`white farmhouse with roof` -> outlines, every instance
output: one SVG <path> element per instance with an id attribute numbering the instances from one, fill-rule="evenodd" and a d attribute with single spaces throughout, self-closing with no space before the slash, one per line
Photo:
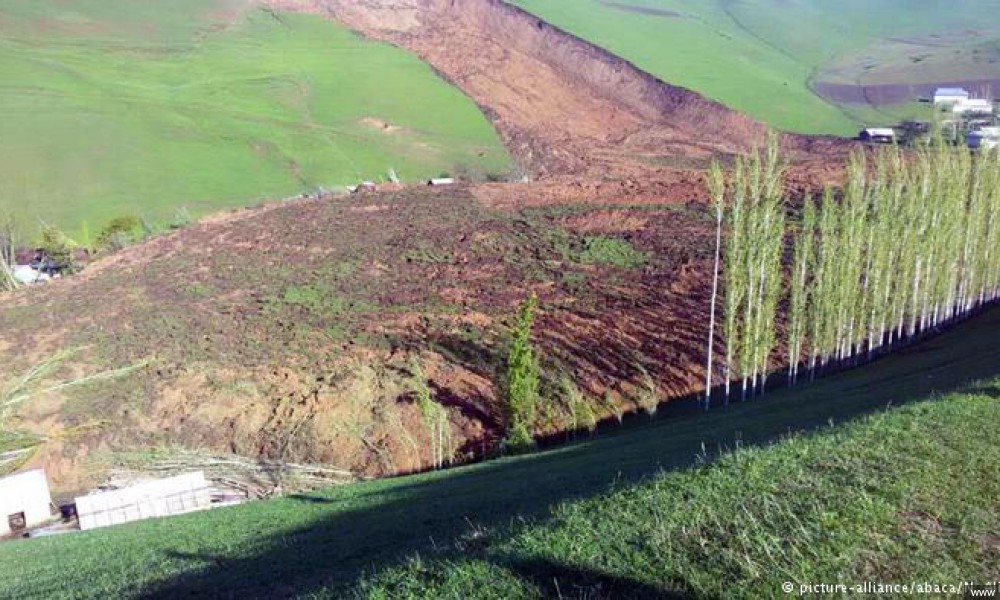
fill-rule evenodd
<path id="1" fill-rule="evenodd" d="M 52 518 L 51 508 L 51 497 L 45 473 L 40 468 L 0 478 L 0 537 L 20 534 L 33 527 L 43 524 Z"/>
<path id="2" fill-rule="evenodd" d="M 970 97 L 970 93 L 963 88 L 938 88 L 934 94 L 934 105 L 945 104 L 956 104 L 968 101 Z"/>

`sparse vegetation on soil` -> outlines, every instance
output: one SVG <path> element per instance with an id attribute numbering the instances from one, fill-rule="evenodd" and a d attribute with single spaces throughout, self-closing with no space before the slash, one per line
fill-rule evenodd
<path id="1" fill-rule="evenodd" d="M 503 1 L 218 0 L 219 13 L 182 0 L 160 29 L 135 28 L 157 11 L 144 5 L 109 14 L 105 2 L 79 2 L 79 15 L 41 3 L 0 0 L 0 31 L 38 28 L 72 44 L 49 48 L 63 88 L 39 102 L 41 112 L 95 86 L 118 108 L 94 128 L 125 118 L 164 145 L 164 173 L 210 155 L 211 173 L 243 178 L 225 193 L 270 185 L 320 187 L 332 163 L 360 180 L 374 164 L 393 184 L 278 202 L 193 221 L 204 206 L 179 200 L 178 191 L 222 189 L 190 170 L 156 218 L 108 200 L 98 227 L 81 226 L 81 240 L 46 222 L 44 250 L 75 272 L 78 241 L 106 250 L 78 274 L 0 295 L 0 388 L 0 447 L 0 472 L 24 464 L 44 466 L 57 497 L 69 497 L 117 477 L 235 468 L 257 498 L 283 492 L 287 497 L 227 510 L 1 547 L 2 596 L 472 596 L 533 597 L 768 596 L 782 583 L 827 578 L 996 578 L 996 435 L 968 424 L 995 421 L 1000 383 L 995 218 L 1000 183 L 995 156 L 943 150 L 861 152 L 848 140 L 780 132 L 761 155 L 769 130 L 762 122 L 666 82 Z M 692 20 L 706 50 L 719 32 L 757 68 L 737 69 L 734 85 L 759 82 L 747 102 L 780 97 L 765 75 L 774 70 L 790 78 L 829 56 L 787 53 L 817 26 L 783 27 L 804 9 L 797 4 L 765 24 L 749 7 L 772 7 L 773 0 L 588 2 L 574 15 L 614 30 L 608 11 L 649 21 Z M 794 384 L 798 368 L 819 362 L 829 378 L 760 396 L 778 368 Z M 459 174 L 458 184 L 407 186 L 394 180 L 428 172 Z M 144 179 L 128 196 L 146 208 L 167 185 Z M 794 113 L 773 117 L 799 123 L 817 98 L 792 89 Z M 739 383 L 743 403 L 712 402 L 710 386 Z M 471 103 L 430 71 L 382 41 L 411 50 L 469 96 Z M 105 176 L 137 176 L 135 151 L 116 169 L 84 169 Z M 101 82 L 134 57 L 137 83 Z M 816 112 L 808 127 L 840 126 L 854 116 Z M 486 122 L 472 102 L 479 104 L 519 165 L 513 170 Z M 23 61 L 52 39 L 34 47 L 22 35 L 9 44 Z M 108 158 L 101 145 L 70 146 L 82 160 Z M 57 368 L 37 370 L 72 347 L 87 348 Z M 323 485 L 390 475 L 402 476 L 317 491 Z M 882 31 L 876 21 L 856 32 L 859 40 Z M 90 116 L 95 95 L 73 97 Z M 343 22 L 356 35 L 299 12 Z M 635 29 L 627 43 L 643 48 L 644 30 Z M 873 364 L 844 373 L 863 353 Z M 62 182 L 94 195 L 71 174 Z M 85 66 L 93 79 L 73 78 Z"/>
<path id="2" fill-rule="evenodd" d="M 79 359 L 81 368 L 112 369 L 148 360 L 149 366 L 125 380 L 40 399 L 22 408 L 24 428 L 52 440 L 39 450 L 38 462 L 65 465 L 52 473 L 57 489 L 74 489 L 94 482 L 77 480 L 77 472 L 94 477 L 115 464 L 114 455 L 150 445 L 176 446 L 298 462 L 329 464 L 361 474 L 387 475 L 493 453 L 506 433 L 505 404 L 497 389 L 518 303 L 537 292 L 541 306 L 531 340 L 543 361 L 540 386 L 545 399 L 524 425 L 530 433 L 553 434 L 592 427 L 593 423 L 697 390 L 702 371 L 679 366 L 702 362 L 706 287 L 697 279 L 711 253 L 701 242 L 712 235 L 701 204 L 666 200 L 658 188 L 621 197 L 617 191 L 595 192 L 592 202 L 550 202 L 539 206 L 495 207 L 479 188 L 411 189 L 390 194 L 288 203 L 188 227 L 112 254 L 58 285 L 27 290 L 5 298 L 0 308 L 5 345 L 0 353 L 15 374 L 63 346 L 88 345 L 93 349 Z M 434 401 L 447 415 L 430 414 L 413 398 L 411 359 L 419 359 Z M 69 443 L 49 433 L 90 423 L 95 424 Z M 560 403 L 559 379 L 566 373 L 578 391 Z M 90 449 L 98 446 L 109 455 L 94 457 Z M 48 303 L 45 311 L 31 310 L 35 302 Z"/>
<path id="3" fill-rule="evenodd" d="M 171 597 L 225 593 L 256 596 L 297 595 L 340 596 L 355 589 L 374 598 L 407 593 L 422 597 L 538 596 L 577 591 L 590 597 L 649 597 L 669 593 L 754 597 L 773 595 L 784 580 L 804 583 L 818 578 L 988 580 L 995 577 L 998 481 L 993 473 L 998 457 L 995 431 L 980 424 L 997 422 L 1000 351 L 995 342 L 1000 313 L 994 310 L 903 353 L 794 391 L 778 391 L 763 400 L 705 414 L 692 404 L 692 413 L 636 422 L 580 443 L 535 454 L 405 478 L 374 481 L 212 512 L 51 539 L 0 545 L 0 568 L 18 575 L 0 580 L 0 595 L 20 597 L 137 596 Z M 121 560 L 111 569 L 104 560 L 110 552 Z M 861 414 L 884 412 L 867 421 L 852 421 Z"/>

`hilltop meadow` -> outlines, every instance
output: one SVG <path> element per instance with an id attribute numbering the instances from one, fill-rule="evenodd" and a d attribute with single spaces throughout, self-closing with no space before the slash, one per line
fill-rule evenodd
<path id="1" fill-rule="evenodd" d="M 513 3 L 566 30 L 631 61 L 639 67 L 673 84 L 684 86 L 782 129 L 804 133 L 855 135 L 861 124 L 894 123 L 896 119 L 927 114 L 915 101 L 921 90 L 938 82 L 975 80 L 1000 81 L 1000 28 L 990 24 L 1000 22 L 1000 5 L 974 0 L 944 3 L 923 0 L 815 0 L 707 0 L 517 0 Z M 854 90 L 874 84 L 898 87 L 887 104 L 870 101 Z M 848 89 L 825 90 L 824 84 L 847 85 Z"/>
<path id="2" fill-rule="evenodd" d="M 0 0 L 0 140 L 0 213 L 14 218 L 26 235 L 33 235 L 42 223 L 58 226 L 85 245 L 113 218 L 128 214 L 154 221 L 170 220 L 181 207 L 195 216 L 230 207 L 370 180 L 385 180 L 392 168 L 401 179 L 411 181 L 456 171 L 506 173 L 510 160 L 494 129 L 471 100 L 439 78 L 428 66 L 403 50 L 365 40 L 341 26 L 315 17 L 261 10 L 242 0 L 180 1 L 171 3 Z"/>

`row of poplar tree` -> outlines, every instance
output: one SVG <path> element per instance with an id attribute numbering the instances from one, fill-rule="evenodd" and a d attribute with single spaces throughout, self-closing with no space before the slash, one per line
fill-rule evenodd
<path id="1" fill-rule="evenodd" d="M 738 393 L 743 399 L 763 392 L 775 362 L 787 362 L 787 384 L 794 385 L 804 373 L 811 379 L 822 368 L 853 364 L 963 316 L 998 298 L 1000 279 L 1000 151 L 974 154 L 965 149 L 938 145 L 905 152 L 895 147 L 851 156 L 846 186 L 836 192 L 828 189 L 821 198 L 807 198 L 799 211 L 789 205 L 784 196 L 784 167 L 773 137 L 766 150 L 737 160 L 728 178 L 716 164 L 708 177 L 717 220 L 716 275 L 713 282 L 705 404 L 710 405 L 714 374 L 724 377 L 725 402 Z M 713 343 L 718 327 L 723 331 L 721 349 Z M 778 348 L 788 351 L 779 361 Z M 724 290 L 718 302 L 720 282 Z"/>

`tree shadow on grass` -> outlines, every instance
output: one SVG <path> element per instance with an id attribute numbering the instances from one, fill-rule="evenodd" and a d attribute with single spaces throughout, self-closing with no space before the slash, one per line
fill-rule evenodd
<path id="1" fill-rule="evenodd" d="M 1000 400 L 1000 386 L 972 386 L 962 391 L 971 394 L 985 396 L 995 400 Z"/>
<path id="2" fill-rule="evenodd" d="M 658 599 L 667 600 L 681 599 L 689 597 L 678 593 L 668 592 L 654 586 L 628 578 L 616 576 L 593 570 L 540 559 L 522 561 L 503 561 L 499 564 L 523 580 L 532 583 L 546 598 L 584 598 L 596 600 L 610 599 L 621 600 L 654 600 Z"/>
<path id="3" fill-rule="evenodd" d="M 578 443 L 541 453 L 396 480 L 366 483 L 205 514 L 198 540 L 167 540 L 148 550 L 160 560 L 180 562 L 181 576 L 137 590 L 147 597 L 274 597 L 315 594 L 346 595 L 365 575 L 398 565 L 418 552 L 423 556 L 455 556 L 470 532 L 484 528 L 506 537 L 518 519 L 547 519 L 554 504 L 604 494 L 618 485 L 633 483 L 667 470 L 687 467 L 706 454 L 711 458 L 739 441 L 743 446 L 771 444 L 792 432 L 808 431 L 954 390 L 1000 395 L 996 388 L 973 383 L 1000 374 L 1000 348 L 995 343 L 995 332 L 1000 330 L 1000 310 L 992 310 L 934 339 L 929 351 L 885 358 L 867 368 L 842 373 L 812 385 L 776 392 L 765 398 L 699 414 L 653 419 Z M 636 582 L 550 564 L 499 562 L 551 593 L 552 587 L 544 581 L 554 575 L 559 585 L 590 582 L 617 597 L 657 597 L 662 592 Z M 243 540 L 226 540 L 232 550 L 209 554 L 182 550 L 186 547 L 220 547 L 212 523 L 236 529 Z"/>

